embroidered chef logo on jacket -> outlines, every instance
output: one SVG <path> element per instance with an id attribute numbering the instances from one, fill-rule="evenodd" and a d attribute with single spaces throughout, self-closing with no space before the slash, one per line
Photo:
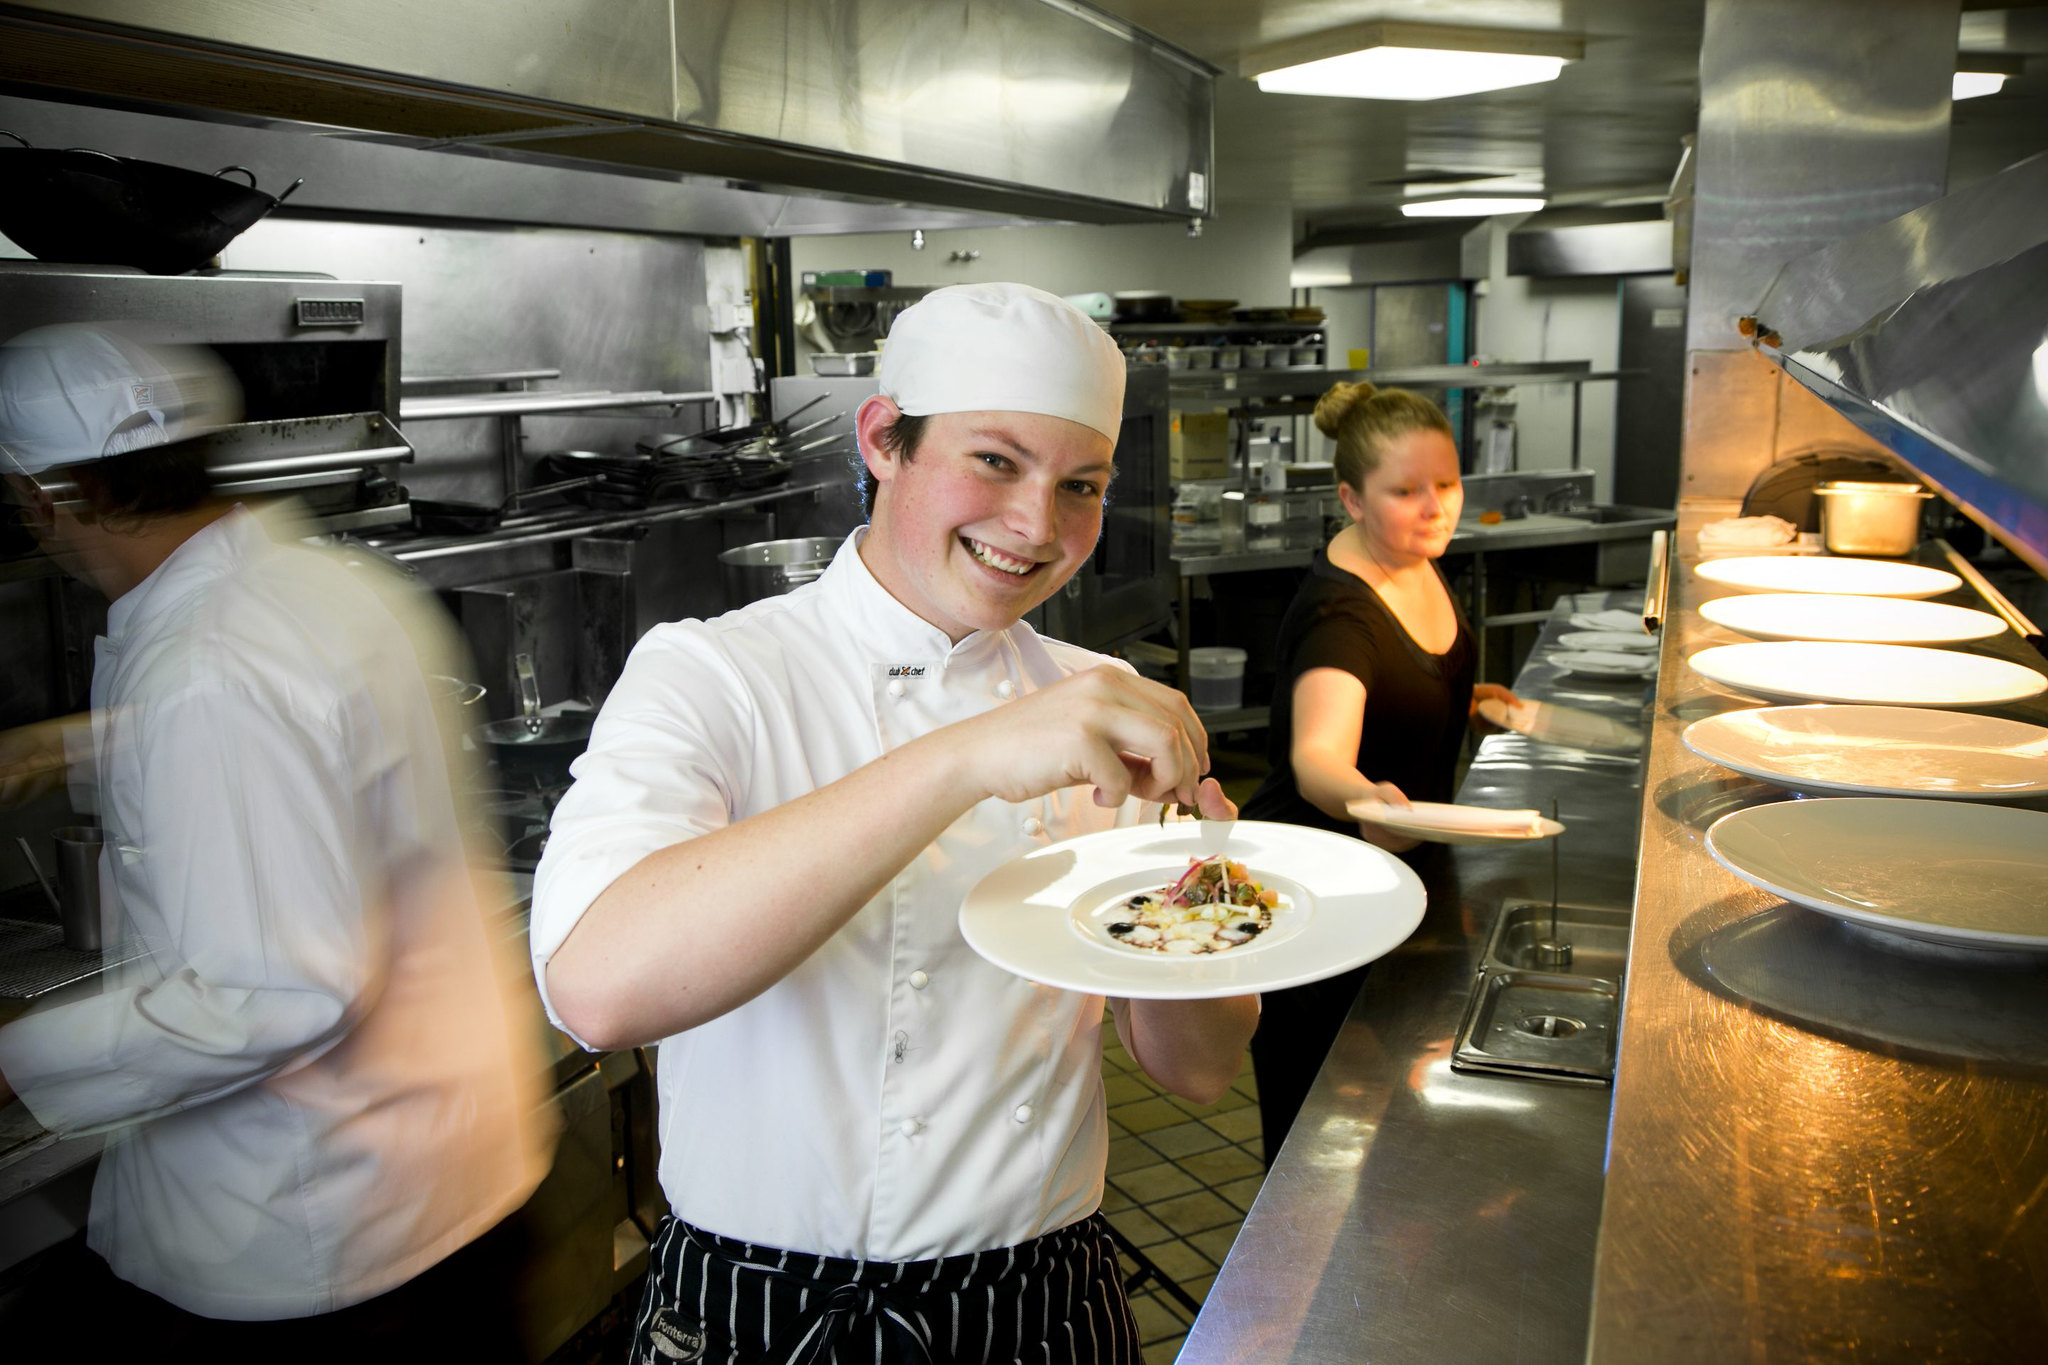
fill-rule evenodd
<path id="1" fill-rule="evenodd" d="M 905 677 L 920 678 L 926 675 L 926 665 L 898 665 L 889 667 L 887 675 L 892 678 Z"/>
<path id="2" fill-rule="evenodd" d="M 706 1344 L 706 1334 L 702 1324 L 686 1324 L 666 1308 L 658 1308 L 648 1324 L 645 1333 L 644 1348 L 636 1360 L 636 1365 L 663 1365 L 671 1361 L 685 1362 L 696 1361 L 703 1356 Z"/>

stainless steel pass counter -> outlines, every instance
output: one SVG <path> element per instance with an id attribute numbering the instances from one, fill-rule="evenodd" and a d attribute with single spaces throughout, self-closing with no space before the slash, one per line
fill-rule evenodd
<path id="1" fill-rule="evenodd" d="M 2021 954 L 1911 950 L 1782 903 L 1713 863 L 1702 841 L 1712 819 L 1745 804 L 1791 799 L 1691 754 L 1679 736 L 1694 719 L 1756 704 L 1704 681 L 1683 662 L 1701 647 L 1740 639 L 1700 618 L 1697 606 L 1723 592 L 1692 574 L 1695 514 L 1682 522 L 1648 767 L 1642 851 L 1587 1359 L 1598 1362 L 2033 1360 L 2048 1346 L 2048 1155 L 2048 968 Z M 1962 650 L 2048 667 L 2011 633 Z M 2048 697 L 1986 712 L 2048 725 Z M 1969 588 L 1936 600 L 1983 608 Z"/>
<path id="2" fill-rule="evenodd" d="M 1376 964 L 1187 1339 L 1183 1362 L 1577 1361 L 1584 1353 L 1610 1096 L 1606 1086 L 1453 1071 L 1452 1054 L 1490 931 L 1505 900 L 1550 897 L 1551 848 L 1541 843 L 1433 848 L 1419 863 L 1430 897 L 1424 923 L 1402 948 Z M 1554 797 L 1567 830 L 1558 846 L 1562 901 L 1624 912 L 1632 896 L 1641 794 L 1639 753 L 1596 753 L 1537 744 L 1517 734 L 1485 739 L 1457 799 L 1495 807 L 1547 807 Z M 1518 696 L 1558 702 L 1639 728 L 1649 700 L 1644 682 L 1579 679 L 1545 662 L 1572 611 L 1635 604 L 1635 595 L 1589 594 L 1559 605 L 1516 684 Z"/>

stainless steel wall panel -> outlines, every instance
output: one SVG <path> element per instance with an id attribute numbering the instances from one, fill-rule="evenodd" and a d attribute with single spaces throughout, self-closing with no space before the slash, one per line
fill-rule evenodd
<path id="1" fill-rule="evenodd" d="M 411 3 L 407 0 L 306 0 L 288 5 L 249 0 L 28 0 L 23 9 L 267 52 L 622 114 L 664 119 L 672 106 L 673 69 L 667 57 L 671 33 L 670 0 L 493 0 L 489 6 Z"/>
<path id="2" fill-rule="evenodd" d="M 1783 263 L 1926 203 L 1943 193 L 1948 146 L 1949 99 L 1959 17 L 1958 0 L 1709 0 L 1700 58 L 1701 97 L 1688 349 L 1732 349 L 1741 344 L 1735 319 L 1753 312 Z"/>
<path id="3" fill-rule="evenodd" d="M 673 0 L 523 0 L 487 9 L 406 6 L 395 0 L 308 0 L 289 6 L 132 0 L 49 0 L 21 11 L 0 11 L 0 80 L 84 100 L 299 126 L 316 125 L 522 159 L 733 180 L 743 193 L 781 187 L 1021 216 L 1114 222 L 1205 213 L 1212 209 L 1212 68 L 1105 18 L 1052 0 Z"/>
<path id="4" fill-rule="evenodd" d="M 728 0 L 677 5 L 675 122 L 743 136 L 974 177 L 1007 181 L 1178 213 L 1207 212 L 1210 165 L 1210 76 L 1206 67 L 1038 0 L 988 0 L 967 6 L 948 0 Z M 1190 174 L 1202 179 L 1192 195 Z"/>

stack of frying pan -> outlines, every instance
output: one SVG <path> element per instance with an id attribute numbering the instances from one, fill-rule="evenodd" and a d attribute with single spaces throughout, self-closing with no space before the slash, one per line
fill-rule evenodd
<path id="1" fill-rule="evenodd" d="M 819 453 L 845 437 L 827 436 L 804 442 L 800 438 L 840 416 L 834 413 L 784 433 L 768 422 L 678 436 L 656 436 L 639 441 L 631 453 L 571 451 L 548 455 L 542 474 L 551 479 L 595 478 L 593 483 L 570 494 L 593 507 L 633 509 L 664 501 L 715 501 L 775 487 L 790 478 L 792 456 Z"/>

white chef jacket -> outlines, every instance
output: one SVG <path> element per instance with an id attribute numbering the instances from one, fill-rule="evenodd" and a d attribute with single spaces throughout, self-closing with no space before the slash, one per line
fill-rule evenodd
<path id="1" fill-rule="evenodd" d="M 525 1200 L 545 1171 L 546 1151 L 533 1116 L 541 1066 L 536 1029 L 508 1015 L 502 936 L 488 934 L 467 872 L 445 756 L 413 637 L 365 582 L 316 552 L 277 543 L 239 508 L 196 534 L 110 609 L 93 676 L 95 745 L 108 849 L 101 863 L 103 942 L 147 941 L 151 953 L 107 975 L 101 993 L 26 1016 L 0 1031 L 0 1068 L 39 1122 L 65 1137 L 111 1129 L 95 1182 L 87 1239 L 121 1277 L 200 1315 L 247 1320 L 313 1315 L 366 1299 L 412 1278 L 484 1231 Z"/>
<path id="2" fill-rule="evenodd" d="M 988 799 L 967 812 L 788 977 L 729 1014 L 663 1041 L 659 1053 L 660 1180 L 677 1216 L 709 1231 L 776 1248 L 896 1263 L 1014 1245 L 1087 1216 L 1099 1205 L 1108 1143 L 1099 1041 L 1104 999 L 1032 984 L 983 961 L 963 941 L 956 918 L 965 893 L 986 873 L 1036 846 L 1138 819 L 1140 802 L 1107 811 L 1076 787 L 1020 804 Z M 647 854 L 760 813 L 830 783 L 909 741 L 1109 659 L 1040 637 L 1026 625 L 972 634 L 958 644 L 890 596 L 860 560 L 855 531 L 817 582 L 715 619 L 659 626 L 640 641 L 596 721 L 536 873 L 530 943 L 545 995 L 545 966 L 592 900 Z"/>

